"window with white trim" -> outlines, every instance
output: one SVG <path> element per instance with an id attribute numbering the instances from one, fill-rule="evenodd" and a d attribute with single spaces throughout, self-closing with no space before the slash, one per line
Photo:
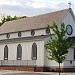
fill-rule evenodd
<path id="1" fill-rule="evenodd" d="M 35 43 L 33 43 L 32 48 L 32 57 L 31 55 L 32 60 L 36 60 L 37 58 L 37 44 Z"/>
<path id="2" fill-rule="evenodd" d="M 8 47 L 7 44 L 4 48 L 4 60 L 8 60 Z"/>
<path id="3" fill-rule="evenodd" d="M 22 46 L 19 44 L 17 47 L 17 60 L 21 60 L 22 58 Z"/>

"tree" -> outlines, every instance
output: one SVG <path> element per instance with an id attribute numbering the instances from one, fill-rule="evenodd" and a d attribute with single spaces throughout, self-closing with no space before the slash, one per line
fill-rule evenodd
<path id="1" fill-rule="evenodd" d="M 59 63 L 59 75 L 60 75 L 60 63 L 62 63 L 66 58 L 66 54 L 68 53 L 68 49 L 72 46 L 71 40 L 68 40 L 65 34 L 66 34 L 65 24 L 63 23 L 62 22 L 59 29 L 58 27 L 55 22 L 54 24 L 53 22 L 53 29 L 51 26 L 51 28 L 55 34 L 56 35 L 51 36 L 49 41 L 48 42 L 45 46 L 45 48 L 46 48 L 48 53 L 50 54 L 47 56 L 49 60 L 54 60 Z"/>
<path id="2" fill-rule="evenodd" d="M 1 19 L 0 26 L 4 23 L 8 21 L 10 21 L 18 19 L 16 16 L 12 17 L 10 15 L 6 16 L 5 15 L 1 15 Z"/>
<path id="3" fill-rule="evenodd" d="M 6 16 L 5 15 L 1 15 L 1 19 L 0 26 L 4 23 L 8 21 L 17 20 L 17 19 L 26 18 L 26 16 L 20 17 L 16 17 L 18 16 L 11 17 L 10 15 Z"/>

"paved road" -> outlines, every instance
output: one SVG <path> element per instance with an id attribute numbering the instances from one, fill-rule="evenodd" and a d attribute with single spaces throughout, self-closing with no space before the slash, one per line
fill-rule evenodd
<path id="1" fill-rule="evenodd" d="M 19 71 L 6 70 L 0 70 L 0 75 L 60 75 L 56 72 L 31 72 Z M 61 73 L 61 75 L 75 75 L 75 71 L 74 73 L 70 72 L 72 73 Z"/>
<path id="2" fill-rule="evenodd" d="M 46 74 L 42 73 L 44 74 L 40 73 L 15 73 L 11 74 L 0 74 L 3 75 L 60 75 L 57 73 L 50 73 Z M 61 73 L 61 75 L 75 75 L 75 73 Z"/>
<path id="3" fill-rule="evenodd" d="M 12 74 L 1 74 L 4 75 L 46 75 L 48 74 L 44 74 L 34 73 L 14 73 Z"/>
<path id="4" fill-rule="evenodd" d="M 43 72 L 31 72 L 19 71 L 7 70 L 0 70 L 0 75 L 49 75 L 47 74 L 43 74 Z M 51 73 L 50 75 L 52 75 Z"/>
<path id="5" fill-rule="evenodd" d="M 4 75 L 60 75 L 57 73 L 50 73 L 46 74 L 42 73 L 15 73 L 11 74 L 1 74 Z M 61 73 L 61 75 L 75 75 L 75 73 Z"/>
<path id="6" fill-rule="evenodd" d="M 53 75 L 51 74 L 47 74 L 41 73 L 37 73 L 31 72 L 33 73 L 27 72 L 23 73 L 10 73 L 0 74 L 3 75 Z"/>

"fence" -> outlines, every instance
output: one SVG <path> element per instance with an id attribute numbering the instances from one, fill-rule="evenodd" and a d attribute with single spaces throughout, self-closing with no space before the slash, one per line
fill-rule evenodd
<path id="1" fill-rule="evenodd" d="M 0 60 L 0 66 L 36 66 L 36 60 Z"/>

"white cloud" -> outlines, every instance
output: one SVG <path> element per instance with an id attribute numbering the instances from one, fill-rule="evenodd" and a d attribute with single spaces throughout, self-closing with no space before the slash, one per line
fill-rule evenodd
<path id="1" fill-rule="evenodd" d="M 45 3 L 39 2 L 27 2 L 26 5 L 34 8 L 45 8 L 46 7 Z"/>
<path id="2" fill-rule="evenodd" d="M 54 2 L 50 2 L 52 1 L 48 2 L 44 0 L 32 0 L 26 3 L 26 5 L 30 7 L 38 9 L 39 7 L 39 9 L 44 8 L 50 8 L 53 7 L 51 8 L 56 7 L 53 5 L 58 3 Z"/>
<path id="3" fill-rule="evenodd" d="M 41 9 L 41 8 L 53 8 L 53 9 L 62 9 L 62 8 L 65 8 L 65 7 L 68 8 L 68 3 L 70 0 L 67 0 L 65 1 L 65 0 L 0 0 L 0 5 L 2 5 L 2 4 L 6 4 L 6 5 L 15 5 L 16 6 L 18 5 L 18 6 L 22 6 L 22 7 L 30 7 L 30 8 L 36 8 L 36 9 L 38 8 Z M 74 2 L 74 0 L 71 0 L 72 3 L 75 4 Z M 61 4 L 61 5 L 60 4 Z M 60 6 L 59 5 L 60 5 Z"/>
<path id="4" fill-rule="evenodd" d="M 31 1 L 38 2 L 44 2 L 44 0 L 33 0 Z"/>
<path id="5" fill-rule="evenodd" d="M 16 1 L 18 0 L 0 0 L 0 5 L 6 4 L 7 5 L 18 5 L 20 4 Z"/>
<path id="6" fill-rule="evenodd" d="M 66 8 L 68 5 L 68 3 L 63 2 L 65 1 L 57 0 L 46 1 L 44 0 L 32 0 L 28 2 L 27 1 L 26 5 L 33 8 L 40 8 L 38 9 L 45 8 L 51 8 L 55 9 L 59 8 L 64 8 L 64 4 L 67 5 Z M 63 7 L 59 6 L 59 4 L 63 3 L 65 3 L 61 6 Z"/>
<path id="7" fill-rule="evenodd" d="M 69 7 L 68 2 L 71 1 L 72 3 L 72 7 L 75 13 L 75 7 L 74 9 L 75 1 L 75 0 L 0 0 L 0 13 L 11 14 L 9 15 L 13 14 L 18 15 L 16 14 L 23 15 L 21 14 L 25 15 L 23 14 L 31 16 L 29 15 L 35 15 L 49 12 L 59 10 L 64 9 Z"/>

